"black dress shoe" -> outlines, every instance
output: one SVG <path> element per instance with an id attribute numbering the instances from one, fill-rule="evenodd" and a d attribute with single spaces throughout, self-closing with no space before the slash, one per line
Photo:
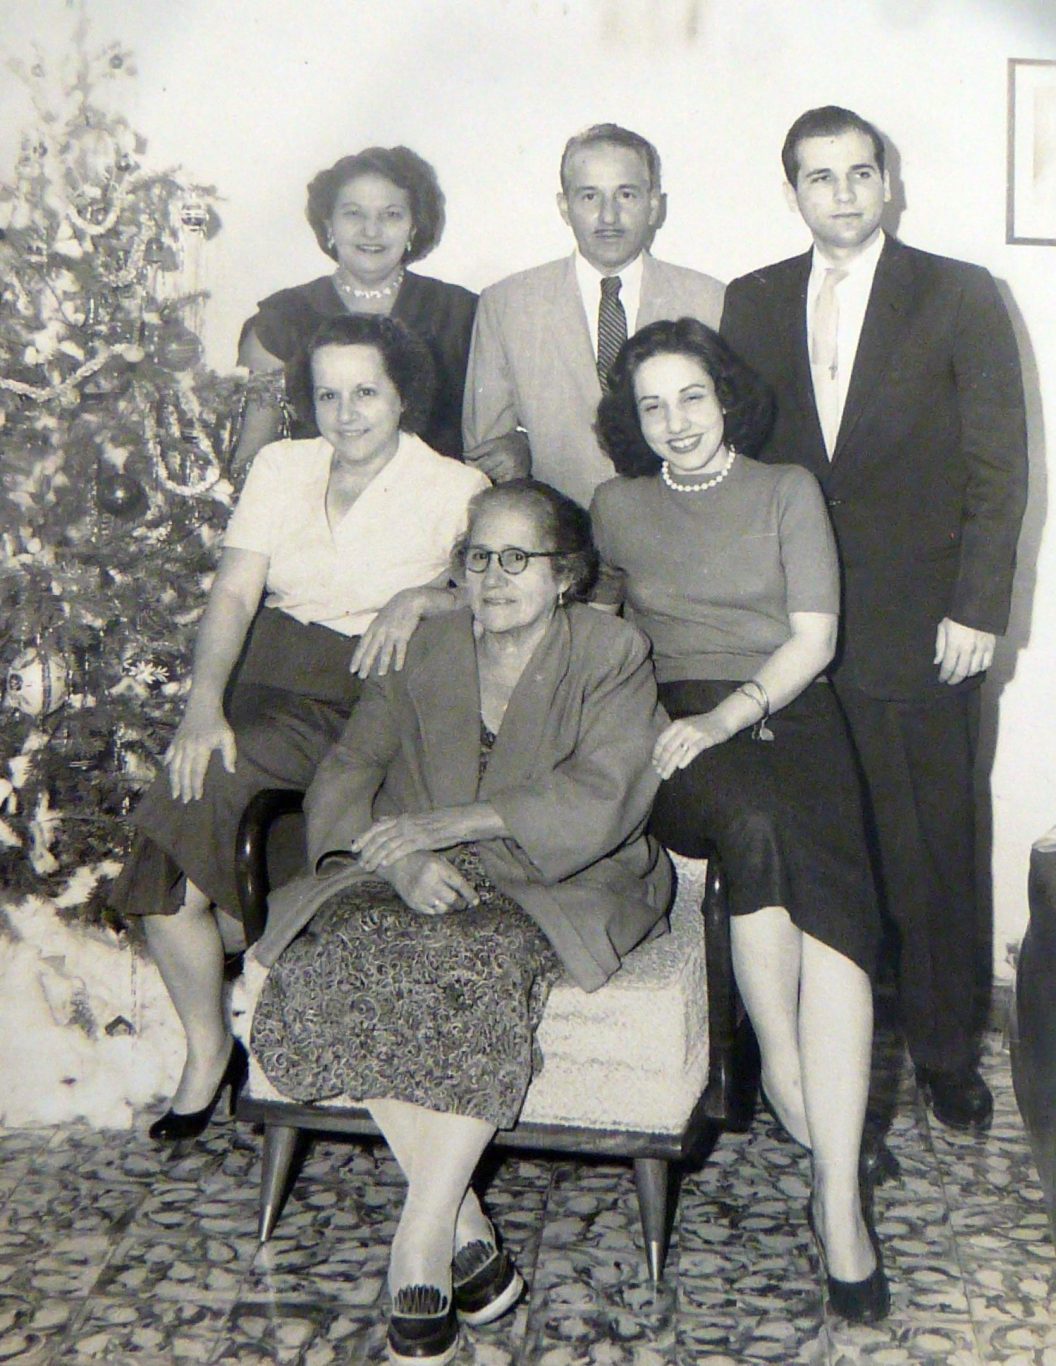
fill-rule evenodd
<path id="1" fill-rule="evenodd" d="M 219 1102 L 225 1088 L 230 1088 L 229 1103 L 229 1113 L 234 1116 L 238 1095 L 245 1082 L 248 1071 L 248 1055 L 240 1040 L 234 1039 L 227 1064 L 214 1093 L 207 1105 L 197 1111 L 180 1113 L 170 1109 L 149 1128 L 149 1137 L 159 1143 L 175 1142 L 198 1137 L 206 1128 Z"/>
<path id="2" fill-rule="evenodd" d="M 993 1112 L 993 1097 L 975 1066 L 953 1071 L 917 1066 L 916 1071 L 917 1080 L 925 1100 L 930 1106 L 937 1120 L 944 1125 L 957 1130 L 983 1132 L 990 1126 Z"/>
<path id="3" fill-rule="evenodd" d="M 389 1360 L 397 1366 L 445 1366 L 452 1361 L 458 1349 L 459 1327 L 453 1301 L 436 1286 L 414 1285 L 397 1290 L 389 1322 L 386 1343 Z"/>
<path id="4" fill-rule="evenodd" d="M 469 1325 L 478 1326 L 493 1322 L 516 1304 L 524 1290 L 524 1281 L 507 1252 L 498 1246 L 494 1234 L 491 1240 L 481 1239 L 468 1243 L 455 1254 L 452 1265 L 453 1299 L 458 1316 Z"/>
<path id="5" fill-rule="evenodd" d="M 886 1317 L 890 1310 L 890 1290 L 882 1262 L 879 1245 L 874 1231 L 870 1228 L 869 1233 L 876 1257 L 876 1265 L 868 1277 L 858 1281 L 842 1281 L 829 1274 L 824 1246 L 816 1228 L 813 1216 L 812 1201 L 808 1200 L 806 1208 L 807 1221 L 826 1279 L 826 1285 L 830 1306 L 835 1314 L 851 1323 L 875 1323 Z"/>

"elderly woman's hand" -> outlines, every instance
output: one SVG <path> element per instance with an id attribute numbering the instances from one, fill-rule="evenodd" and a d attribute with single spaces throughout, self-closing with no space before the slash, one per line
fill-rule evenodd
<path id="1" fill-rule="evenodd" d="M 426 915 L 440 915 L 476 904 L 478 899 L 475 889 L 448 860 L 434 853 L 419 852 L 409 854 L 391 863 L 381 871 L 405 903 L 413 910 Z"/>
<path id="2" fill-rule="evenodd" d="M 237 754 L 235 736 L 219 708 L 200 709 L 189 706 L 163 759 L 168 771 L 172 797 L 185 803 L 203 796 L 205 776 L 213 751 L 219 750 L 225 769 L 234 774 Z"/>
<path id="3" fill-rule="evenodd" d="M 654 747 L 652 758 L 652 765 L 662 779 L 668 779 L 677 769 L 685 768 L 700 752 L 725 742 L 733 732 L 730 726 L 712 711 L 698 715 L 686 717 L 671 723 L 659 736 Z"/>
<path id="4" fill-rule="evenodd" d="M 441 809 L 433 811 L 380 818 L 365 832 L 351 842 L 351 849 L 358 855 L 361 867 L 368 871 L 373 871 L 409 854 L 422 851 L 433 851 L 448 847 L 466 837 L 466 831 L 461 828 L 456 809 Z"/>

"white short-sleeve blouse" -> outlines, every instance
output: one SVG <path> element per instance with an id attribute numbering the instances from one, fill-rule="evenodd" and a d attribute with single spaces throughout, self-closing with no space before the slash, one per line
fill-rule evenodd
<path id="1" fill-rule="evenodd" d="M 266 606 L 281 609 L 302 623 L 319 623 L 348 636 L 362 634 L 380 609 L 397 591 L 429 582 L 448 566 L 453 546 L 466 529 L 468 501 L 490 483 L 480 471 L 436 453 L 417 437 L 401 431 L 396 454 L 357 499 L 332 532 L 326 515 L 325 498 L 333 447 L 323 438 L 279 441 L 264 447 L 256 456 L 224 538 L 224 546 L 267 555 Z"/>

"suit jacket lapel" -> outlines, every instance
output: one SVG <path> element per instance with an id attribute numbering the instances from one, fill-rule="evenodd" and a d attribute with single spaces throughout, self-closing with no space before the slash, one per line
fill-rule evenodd
<path id="1" fill-rule="evenodd" d="M 546 343 L 562 356 L 562 367 L 582 394 L 591 412 L 600 400 L 601 390 L 598 377 L 592 337 L 579 288 L 575 267 L 574 256 L 570 255 L 547 300 L 549 315 Z"/>
<path id="2" fill-rule="evenodd" d="M 880 385 L 908 325 L 912 299 L 911 264 L 907 255 L 897 242 L 888 238 L 878 261 L 833 456 L 835 462 L 853 430 Z"/>
<path id="3" fill-rule="evenodd" d="M 408 676 L 407 689 L 417 715 L 422 744 L 425 786 L 433 802 L 440 806 L 465 804 L 475 800 L 477 791 L 480 720 L 479 688 L 471 616 L 468 610 L 457 615 L 457 628 L 444 632 L 429 653 L 426 669 Z"/>
<path id="4" fill-rule="evenodd" d="M 792 386 L 801 410 L 805 445 L 802 452 L 804 464 L 820 479 L 824 479 L 830 464 L 818 415 L 810 365 L 806 312 L 808 287 L 812 263 L 812 251 L 808 250 L 803 256 L 796 258 L 785 282 L 786 294 L 775 309 L 775 325 L 780 326 L 781 320 L 785 319 L 790 330 L 792 363 Z"/>
<path id="5" fill-rule="evenodd" d="M 662 319 L 681 316 L 682 311 L 677 300 L 672 301 L 669 297 L 668 283 L 658 264 L 650 254 L 643 253 L 643 267 L 638 314 L 634 331 L 639 330 L 650 323 Z"/>

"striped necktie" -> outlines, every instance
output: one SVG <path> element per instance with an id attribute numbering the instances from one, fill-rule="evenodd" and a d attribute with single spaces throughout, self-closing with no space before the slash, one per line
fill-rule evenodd
<path id="1" fill-rule="evenodd" d="M 627 320 L 623 305 L 619 297 L 621 282 L 619 275 L 602 277 L 598 321 L 597 369 L 602 388 L 608 389 L 609 373 L 621 346 L 627 338 Z"/>

